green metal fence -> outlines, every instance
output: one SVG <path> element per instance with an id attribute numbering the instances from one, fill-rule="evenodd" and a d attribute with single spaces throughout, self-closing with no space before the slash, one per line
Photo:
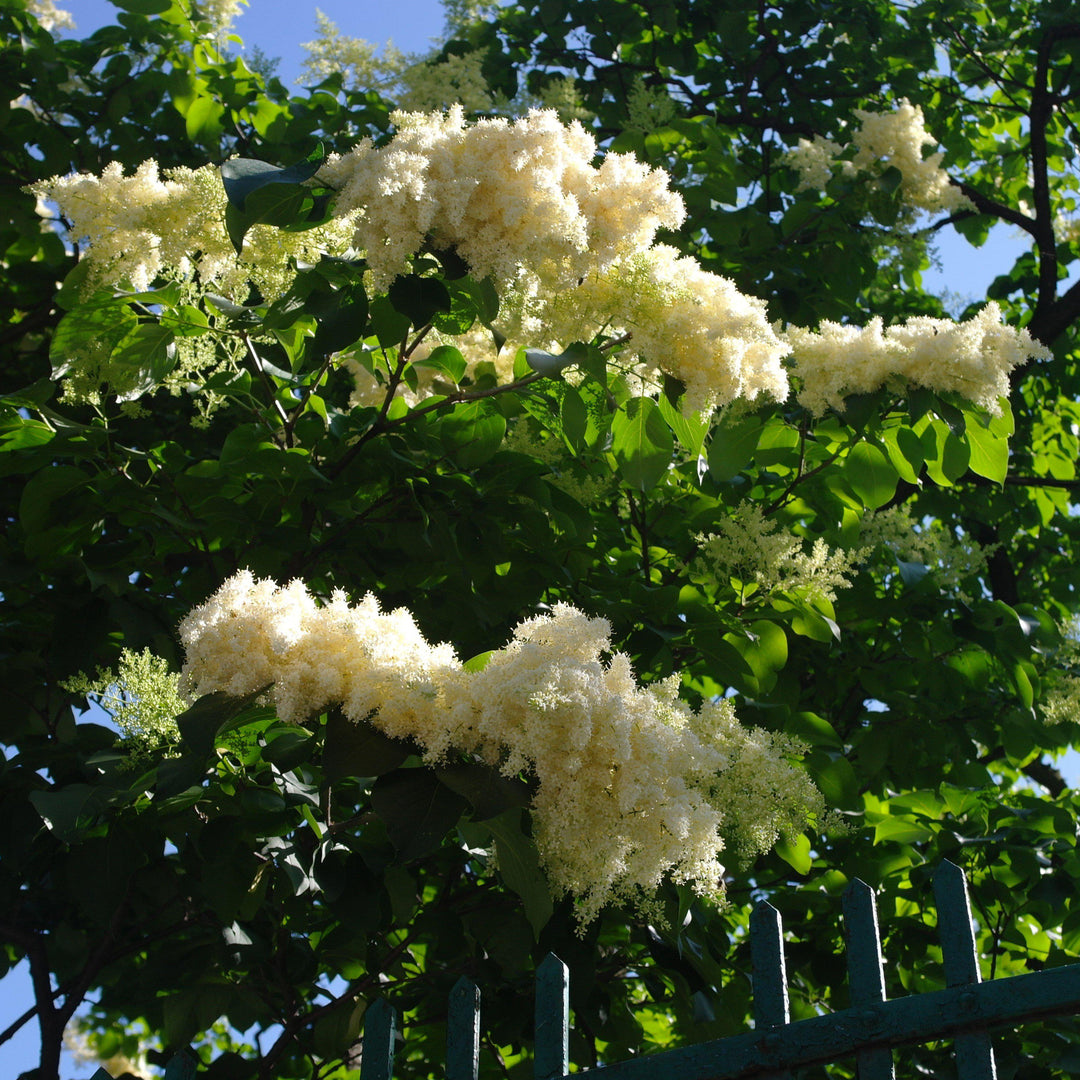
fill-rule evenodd
<path id="1" fill-rule="evenodd" d="M 894 1080 L 893 1050 L 906 1045 L 949 1039 L 954 1042 L 957 1080 L 996 1080 L 995 1058 L 989 1031 L 994 1027 L 1080 1012 L 1080 964 L 985 982 L 980 979 L 966 881 L 961 868 L 945 861 L 935 873 L 934 888 L 946 983 L 942 990 L 892 999 L 886 999 L 875 900 L 872 889 L 857 878 L 843 896 L 850 1008 L 791 1023 L 789 1015 L 781 919 L 776 909 L 764 901 L 753 910 L 750 929 L 754 1001 L 754 1029 L 744 1034 L 602 1066 L 603 1080 L 733 1080 L 751 1077 L 790 1080 L 794 1069 L 855 1058 L 860 1080 Z M 566 966 L 550 953 L 536 972 L 535 1080 L 561 1080 L 569 1074 L 569 978 Z M 480 991 L 463 977 L 450 993 L 446 1080 L 476 1080 L 478 1074 Z M 360 1080 L 392 1080 L 397 1018 L 393 1008 L 382 998 L 367 1009 Z M 166 1080 L 188 1080 L 194 1069 L 176 1057 L 166 1072 Z M 91 1080 L 112 1080 L 102 1069 Z"/>

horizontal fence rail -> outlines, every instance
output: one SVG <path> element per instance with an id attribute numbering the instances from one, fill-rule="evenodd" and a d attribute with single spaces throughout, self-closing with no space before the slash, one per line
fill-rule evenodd
<path id="1" fill-rule="evenodd" d="M 754 1004 L 754 1031 L 598 1067 L 598 1080 L 790 1080 L 794 1068 L 830 1064 L 854 1057 L 860 1080 L 894 1080 L 893 1048 L 949 1038 L 954 1042 L 957 1080 L 996 1080 L 996 1066 L 989 1028 L 1080 1012 L 1080 963 L 982 983 L 965 877 L 958 866 L 944 861 L 933 877 L 946 988 L 890 1000 L 886 997 L 875 897 L 870 887 L 857 878 L 842 896 L 851 1006 L 844 1010 L 798 1021 L 790 1021 L 781 917 L 776 909 L 764 901 L 753 910 L 750 926 Z M 569 976 L 566 964 L 550 953 L 536 971 L 534 1080 L 565 1080 L 569 1075 Z M 446 1080 L 477 1080 L 479 1068 L 480 990 L 463 976 L 454 986 L 448 1002 Z M 385 999 L 377 999 L 365 1013 L 360 1080 L 392 1080 L 397 1022 L 396 1012 Z M 192 1080 L 197 1064 L 189 1051 L 175 1056 L 166 1069 L 165 1080 Z M 91 1080 L 113 1080 L 103 1068 Z"/>
<path id="2" fill-rule="evenodd" d="M 856 1059 L 860 1080 L 894 1080 L 893 1048 L 943 1039 L 954 1040 L 958 1080 L 996 1080 L 996 1066 L 988 1028 L 1080 1012 L 1080 964 L 981 983 L 966 882 L 960 867 L 945 861 L 934 874 L 934 889 L 946 982 L 945 989 L 893 999 L 886 998 L 875 898 L 871 888 L 856 878 L 842 897 L 851 1008 L 791 1023 L 789 1014 L 781 918 L 776 909 L 764 901 L 752 912 L 750 936 L 752 955 L 755 1029 L 747 1033 L 599 1067 L 603 1080 L 736 1080 L 742 1078 L 788 1080 L 795 1068 Z M 568 1076 L 569 990 L 567 967 L 550 954 L 537 971 L 535 1080 L 561 1080 Z M 479 990 L 463 978 L 453 990 L 449 1020 L 447 1080 L 477 1080 Z M 361 1080 L 388 1080 L 391 1013 L 367 1012 Z M 367 1039 L 374 1039 L 370 1067 Z"/>

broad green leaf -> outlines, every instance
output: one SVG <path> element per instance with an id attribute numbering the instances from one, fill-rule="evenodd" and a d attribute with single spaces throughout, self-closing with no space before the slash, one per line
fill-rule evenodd
<path id="1" fill-rule="evenodd" d="M 489 398 L 475 401 L 459 403 L 439 424 L 439 436 L 443 446 L 462 468 L 473 468 L 486 462 L 498 451 L 506 430 L 506 420 L 497 407 Z"/>
<path id="2" fill-rule="evenodd" d="M 378 731 L 367 721 L 353 722 L 337 708 L 328 711 L 323 756 L 323 770 L 327 781 L 331 783 L 344 778 L 377 776 L 396 770 L 416 749 L 405 741 L 391 738 Z"/>
<path id="3" fill-rule="evenodd" d="M 989 429 L 972 420 L 967 424 L 966 437 L 970 453 L 970 469 L 975 473 L 1003 485 L 1008 470 L 1009 450 L 1007 438 L 997 436 Z"/>
<path id="4" fill-rule="evenodd" d="M 114 349 L 110 358 L 111 385 L 118 401 L 131 401 L 161 385 L 176 365 L 177 357 L 173 331 L 168 327 L 158 323 L 146 323 L 136 326 Z"/>
<path id="5" fill-rule="evenodd" d="M 650 490 L 665 476 L 671 463 L 674 444 L 671 432 L 663 420 L 655 403 L 650 398 L 632 398 L 619 408 L 612 420 L 613 451 L 623 481 L 642 492 Z"/>
<path id="6" fill-rule="evenodd" d="M 455 384 L 459 384 L 467 369 L 467 362 L 458 349 L 450 345 L 439 345 L 431 353 L 421 359 L 413 361 L 413 366 L 430 368 L 437 371 L 446 376 L 449 381 Z"/>
<path id="7" fill-rule="evenodd" d="M 429 323 L 437 313 L 451 310 L 451 297 L 446 285 L 437 278 L 424 277 L 414 274 L 398 276 L 391 285 L 387 294 L 389 301 L 397 311 L 408 318 L 413 326 L 419 328 Z"/>
<path id="8" fill-rule="evenodd" d="M 776 844 L 775 849 L 776 854 L 793 868 L 800 876 L 810 873 L 813 863 L 809 838 L 803 833 L 791 840 L 781 838 Z"/>
<path id="9" fill-rule="evenodd" d="M 201 759 L 207 757 L 214 748 L 217 736 L 237 727 L 248 719 L 246 712 L 265 691 L 266 687 L 242 697 L 232 697 L 219 690 L 201 697 L 176 719 L 183 745 Z"/>
<path id="10" fill-rule="evenodd" d="M 573 386 L 566 386 L 560 404 L 560 418 L 564 438 L 572 450 L 578 451 L 584 446 L 589 419 L 587 407 L 580 393 Z"/>
<path id="11" fill-rule="evenodd" d="M 725 412 L 713 429 L 707 453 L 709 473 L 717 481 L 730 481 L 750 463 L 764 427 L 762 420 L 756 416 L 745 416 L 732 421 Z"/>
<path id="12" fill-rule="evenodd" d="M 661 394 L 658 401 L 658 406 L 662 417 L 672 430 L 679 442 L 695 458 L 701 454 L 709 428 L 708 417 L 698 413 L 685 414 L 679 409 L 672 405 L 665 395 Z"/>
<path id="13" fill-rule="evenodd" d="M 63 514 L 62 503 L 70 493 L 89 483 L 90 479 L 84 471 L 74 466 L 61 464 L 36 472 L 23 488 L 19 505 L 19 516 L 23 529 L 29 534 L 41 531 L 59 519 Z"/>
<path id="14" fill-rule="evenodd" d="M 511 809 L 485 822 L 495 839 L 500 874 L 508 887 L 522 899 L 528 921 L 537 939 L 553 913 L 553 905 L 547 881 L 540 867 L 539 856 L 534 843 L 523 831 L 521 809 Z"/>
<path id="15" fill-rule="evenodd" d="M 439 781 L 469 801 L 474 819 L 481 820 L 493 817 L 515 807 L 526 807 L 531 803 L 532 794 L 525 783 L 504 776 L 494 767 L 476 762 L 439 767 L 435 771 Z"/>
<path id="16" fill-rule="evenodd" d="M 898 479 L 897 471 L 883 452 L 874 445 L 864 441 L 856 444 L 844 459 L 845 475 L 855 493 L 869 509 L 877 509 L 890 500 L 895 492 Z"/>
<path id="17" fill-rule="evenodd" d="M 123 10 L 147 16 L 161 14 L 169 10 L 172 5 L 171 0 L 115 0 L 116 6 Z"/>
<path id="18" fill-rule="evenodd" d="M 67 842 L 74 840 L 81 830 L 88 826 L 104 805 L 103 792 L 91 785 L 76 783 L 61 788 L 45 791 L 34 791 L 29 794 L 29 800 L 51 831 L 61 840 Z"/>
<path id="19" fill-rule="evenodd" d="M 582 343 L 573 343 L 563 353 L 555 354 L 540 349 L 525 349 L 525 360 L 529 367 L 534 371 L 546 376 L 555 376 L 569 366 L 580 364 L 587 358 L 588 348 Z"/>
<path id="20" fill-rule="evenodd" d="M 246 199 L 253 193 L 268 186 L 281 186 L 285 188 L 292 188 L 310 179 L 322 165 L 321 154 L 313 158 L 287 167 L 280 167 L 255 159 L 234 158 L 227 161 L 221 166 L 221 176 L 229 202 L 242 211 L 246 210 Z"/>
<path id="21" fill-rule="evenodd" d="M 407 862 L 420 857 L 436 848 L 457 822 L 467 805 L 466 799 L 440 782 L 432 770 L 426 768 L 398 769 L 379 776 L 372 787 L 371 796 L 372 807 L 385 826 L 400 861 Z"/>

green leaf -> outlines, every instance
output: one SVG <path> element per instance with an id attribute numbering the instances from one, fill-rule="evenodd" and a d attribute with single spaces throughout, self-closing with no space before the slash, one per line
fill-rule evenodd
<path id="1" fill-rule="evenodd" d="M 698 413 L 687 415 L 676 408 L 663 393 L 659 398 L 658 405 L 661 415 L 683 447 L 695 458 L 701 454 L 709 428 L 708 418 Z"/>
<path id="2" fill-rule="evenodd" d="M 482 671 L 486 666 L 490 659 L 498 650 L 488 650 L 472 657 L 462 664 L 463 670 L 474 673 Z"/>
<path id="3" fill-rule="evenodd" d="M 671 463 L 674 443 L 671 431 L 661 417 L 656 403 L 648 398 L 632 398 L 619 407 L 612 421 L 612 448 L 621 476 L 626 483 L 642 492 L 650 490 L 665 476 Z"/>
<path id="4" fill-rule="evenodd" d="M 165 13 L 173 6 L 171 0 L 114 0 L 116 6 L 122 10 L 149 16 Z"/>
<path id="5" fill-rule="evenodd" d="M 855 493 L 868 509 L 877 509 L 890 500 L 895 492 L 899 477 L 897 471 L 883 452 L 875 446 L 864 441 L 854 446 L 844 460 L 845 476 Z"/>
<path id="6" fill-rule="evenodd" d="M 369 722 L 353 722 L 337 708 L 328 711 L 323 757 L 323 770 L 327 781 L 331 783 L 349 777 L 371 777 L 391 772 L 399 767 L 416 750 L 410 743 L 389 737 L 375 729 Z"/>
<path id="7" fill-rule="evenodd" d="M 809 838 L 803 833 L 791 840 L 782 838 L 777 842 L 774 850 L 778 856 L 786 862 L 801 876 L 810 873 L 813 863 Z"/>
<path id="8" fill-rule="evenodd" d="M 228 200 L 241 211 L 247 211 L 247 198 L 255 192 L 270 186 L 280 186 L 292 188 L 310 179 L 321 168 L 322 158 L 321 154 L 312 158 L 287 167 L 280 167 L 255 159 L 232 158 L 221 166 L 220 172 Z"/>
<path id="9" fill-rule="evenodd" d="M 521 809 L 512 809 L 486 821 L 485 825 L 494 837 L 500 874 L 508 887 L 522 899 L 528 920 L 537 941 L 541 931 L 551 918 L 553 906 L 547 881 L 540 866 L 539 856 L 534 841 L 523 832 Z"/>
<path id="10" fill-rule="evenodd" d="M 460 403 L 439 423 L 439 436 L 443 446 L 462 468 L 473 468 L 489 460 L 498 451 L 506 430 L 506 420 L 493 402 L 488 399 Z"/>
<path id="11" fill-rule="evenodd" d="M 726 412 L 714 427 L 707 454 L 709 472 L 713 479 L 723 482 L 730 481 L 750 463 L 764 427 L 762 419 L 756 416 L 746 416 L 731 420 Z"/>
<path id="12" fill-rule="evenodd" d="M 111 355 L 110 374 L 114 380 L 110 385 L 118 401 L 131 401 L 161 385 L 176 365 L 177 359 L 173 330 L 158 323 L 145 323 L 137 326 L 115 347 Z"/>
<path id="13" fill-rule="evenodd" d="M 385 826 L 400 861 L 407 862 L 420 857 L 435 849 L 456 824 L 467 805 L 466 799 L 440 782 L 434 772 L 426 768 L 399 770 L 379 776 L 372 788 L 371 801 L 373 809 Z"/>
<path id="14" fill-rule="evenodd" d="M 176 718 L 182 742 L 186 748 L 201 758 L 208 756 L 215 746 L 217 736 L 240 725 L 248 719 L 244 714 L 268 688 L 264 687 L 252 693 L 241 697 L 233 697 L 221 691 L 216 691 L 201 697 Z"/>
<path id="15" fill-rule="evenodd" d="M 438 780 L 469 801 L 474 819 L 481 820 L 493 817 L 515 807 L 526 807 L 530 804 L 532 797 L 529 787 L 521 781 L 505 777 L 496 769 L 491 766 L 477 762 L 442 767 L 435 770 Z"/>
<path id="16" fill-rule="evenodd" d="M 966 437 L 970 453 L 970 470 L 999 484 L 1003 484 L 1008 471 L 1009 449 L 1007 438 L 1000 437 L 977 422 L 967 423 Z"/>
<path id="17" fill-rule="evenodd" d="M 528 365 L 534 371 L 546 376 L 554 376 L 566 368 L 573 365 L 579 365 L 584 362 L 588 354 L 588 348 L 583 343 L 577 342 L 572 344 L 561 354 L 555 354 L 537 349 L 525 349 L 525 358 Z"/>
<path id="18" fill-rule="evenodd" d="M 362 287 L 356 286 L 332 309 L 319 317 L 312 345 L 316 353 L 323 355 L 341 351 L 365 337 L 366 333 L 369 304 Z"/>
<path id="19" fill-rule="evenodd" d="M 262 752 L 263 760 L 274 764 L 283 772 L 289 771 L 310 760 L 315 747 L 315 740 L 310 734 L 302 729 L 293 728 L 278 732 L 272 740 L 268 741 Z"/>
<path id="20" fill-rule="evenodd" d="M 408 318 L 413 326 L 421 327 L 431 322 L 436 313 L 450 311 L 452 306 L 450 294 L 445 284 L 437 278 L 424 277 L 414 274 L 398 276 L 391 285 L 387 294 L 389 301 L 397 311 Z"/>
<path id="21" fill-rule="evenodd" d="M 584 447 L 589 418 L 587 407 L 580 393 L 573 386 L 566 386 L 559 407 L 563 435 L 570 448 L 576 452 Z"/>
<path id="22" fill-rule="evenodd" d="M 461 353 L 456 347 L 448 345 L 439 345 L 429 355 L 419 360 L 413 361 L 413 366 L 433 369 L 444 375 L 455 385 L 459 384 L 467 369 L 467 363 Z"/>
<path id="23" fill-rule="evenodd" d="M 73 491 L 89 483 L 89 476 L 76 466 L 59 464 L 42 470 L 34 474 L 23 488 L 19 505 L 19 516 L 23 529 L 29 534 L 40 532 L 55 522 L 61 511 L 54 509 L 55 504 L 63 500 Z"/>
<path id="24" fill-rule="evenodd" d="M 50 830 L 61 840 L 67 842 L 74 840 L 81 830 L 86 828 L 103 807 L 103 792 L 89 785 L 78 783 L 47 791 L 32 791 L 28 798 Z"/>

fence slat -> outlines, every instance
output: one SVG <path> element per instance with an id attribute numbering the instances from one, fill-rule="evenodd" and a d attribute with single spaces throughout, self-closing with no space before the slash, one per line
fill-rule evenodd
<path id="1" fill-rule="evenodd" d="M 537 1080 L 557 1080 L 569 1073 L 569 976 L 567 967 L 554 953 L 549 953 L 537 970 L 536 982 L 534 1075 Z"/>
<path id="2" fill-rule="evenodd" d="M 849 986 L 852 1006 L 861 1009 L 868 1018 L 873 1014 L 873 1008 L 886 1000 L 879 930 L 874 892 L 865 882 L 856 877 L 845 891 L 842 898 L 844 916 Z M 856 1055 L 859 1080 L 894 1080 L 895 1075 L 892 1052 L 888 1047 L 874 1047 L 859 1050 Z"/>
<path id="3" fill-rule="evenodd" d="M 938 925 L 947 987 L 954 988 L 981 983 L 968 893 L 965 875 L 959 866 L 945 859 L 934 872 L 933 885 L 938 912 Z M 958 1080 L 996 1080 L 996 1062 L 989 1034 L 983 1030 L 958 1034 L 955 1039 Z M 974 1007 L 974 995 L 969 999 Z"/>
<path id="4" fill-rule="evenodd" d="M 197 1068 L 200 1062 L 196 1054 L 189 1048 L 183 1048 L 172 1056 L 165 1068 L 164 1080 L 191 1080 L 195 1077 Z"/>
<path id="5" fill-rule="evenodd" d="M 396 1012 L 385 999 L 379 998 L 368 1008 L 364 1018 L 364 1032 L 361 1061 L 361 1080 L 391 1080 L 393 1070 L 394 1048 L 396 1025 Z"/>
<path id="6" fill-rule="evenodd" d="M 750 932 L 755 1033 L 760 1033 L 762 1047 L 770 1049 L 782 1044 L 784 1036 L 783 1030 L 773 1031 L 769 1029 L 782 1028 L 789 1023 L 789 1002 L 787 988 L 781 917 L 777 909 L 763 900 L 757 904 L 751 913 Z M 786 1070 L 763 1073 L 763 1080 L 791 1080 L 791 1073 Z"/>
<path id="7" fill-rule="evenodd" d="M 447 1080 L 477 1080 L 479 1067 L 480 991 L 473 982 L 462 976 L 457 980 L 450 995 L 447 1024 L 447 1049 L 446 1072 Z"/>

